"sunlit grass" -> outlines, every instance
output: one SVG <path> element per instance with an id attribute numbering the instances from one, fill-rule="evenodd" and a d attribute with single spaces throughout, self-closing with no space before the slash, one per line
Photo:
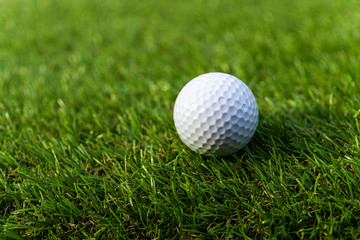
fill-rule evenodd
<path id="1" fill-rule="evenodd" d="M 0 238 L 29 239 L 82 239 L 135 238 L 139 239 L 206 238 L 359 238 L 360 202 L 360 148 L 359 144 L 360 122 L 359 78 L 360 60 L 360 4 L 356 1 L 309 1 L 290 2 L 282 0 L 249 2 L 245 1 L 156 1 L 141 4 L 128 1 L 17 1 L 0 1 Z M 252 141 L 241 152 L 225 157 L 204 157 L 189 150 L 180 140 L 173 125 L 172 110 L 176 96 L 182 87 L 195 76 L 212 71 L 227 72 L 240 78 L 251 88 L 257 99 L 260 113 L 259 127 Z"/>

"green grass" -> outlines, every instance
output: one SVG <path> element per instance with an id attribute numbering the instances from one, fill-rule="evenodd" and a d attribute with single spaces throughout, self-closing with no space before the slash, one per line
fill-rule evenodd
<path id="1" fill-rule="evenodd" d="M 160 239 L 221 238 L 294 239 L 360 238 L 360 47 L 360 1 L 329 1 L 314 0 L 292 1 L 281 0 L 237 1 L 173 1 L 159 0 L 151 2 L 79 0 L 75 1 L 16 0 L 0 2 L 0 239 L 102 239 L 115 238 Z M 260 115 L 258 130 L 250 144 L 236 154 L 224 157 L 204 157 L 189 150 L 180 140 L 173 125 L 172 110 L 178 91 L 193 77 L 211 71 L 227 72 L 240 78 L 251 88 L 257 99 Z"/>

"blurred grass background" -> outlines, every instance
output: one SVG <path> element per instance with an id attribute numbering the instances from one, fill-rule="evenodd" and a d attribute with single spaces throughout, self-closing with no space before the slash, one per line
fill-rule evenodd
<path id="1" fill-rule="evenodd" d="M 170 1 L 159 0 L 148 2 L 77 0 L 79 1 L 15 0 L 0 2 L 0 238 L 37 239 L 178 238 L 358 238 L 360 230 L 358 225 L 360 210 L 359 174 L 360 90 L 359 80 L 360 58 L 360 1 L 286 1 L 282 0 L 238 1 Z M 238 153 L 224 158 L 202 157 L 186 148 L 176 134 L 172 118 L 173 103 L 180 89 L 195 76 L 212 71 L 221 71 L 235 75 L 248 84 L 257 98 L 260 114 L 259 130 L 249 145 Z"/>

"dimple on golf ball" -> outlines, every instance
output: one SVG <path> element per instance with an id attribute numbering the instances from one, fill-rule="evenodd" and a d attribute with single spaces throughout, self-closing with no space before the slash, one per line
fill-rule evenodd
<path id="1" fill-rule="evenodd" d="M 252 138 L 256 130 L 258 123 L 258 108 L 256 100 L 253 94 L 246 84 L 239 79 L 229 74 L 228 73 L 207 73 L 194 78 L 183 87 L 178 96 L 175 103 L 173 115 L 176 129 L 183 142 L 191 149 L 205 155 L 215 154 L 220 156 L 230 154 L 236 152 L 245 146 Z"/>

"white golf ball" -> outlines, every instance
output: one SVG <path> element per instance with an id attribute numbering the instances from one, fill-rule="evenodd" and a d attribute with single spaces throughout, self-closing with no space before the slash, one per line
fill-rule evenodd
<path id="1" fill-rule="evenodd" d="M 239 79 L 231 75 L 223 73 L 206 73 L 195 78 L 186 84 L 181 91 L 178 96 L 175 103 L 173 115 L 176 129 L 183 142 L 191 149 L 205 155 L 225 155 L 236 152 L 245 146 L 252 138 L 256 130 L 258 123 L 258 108 L 256 100 L 250 89 Z"/>

